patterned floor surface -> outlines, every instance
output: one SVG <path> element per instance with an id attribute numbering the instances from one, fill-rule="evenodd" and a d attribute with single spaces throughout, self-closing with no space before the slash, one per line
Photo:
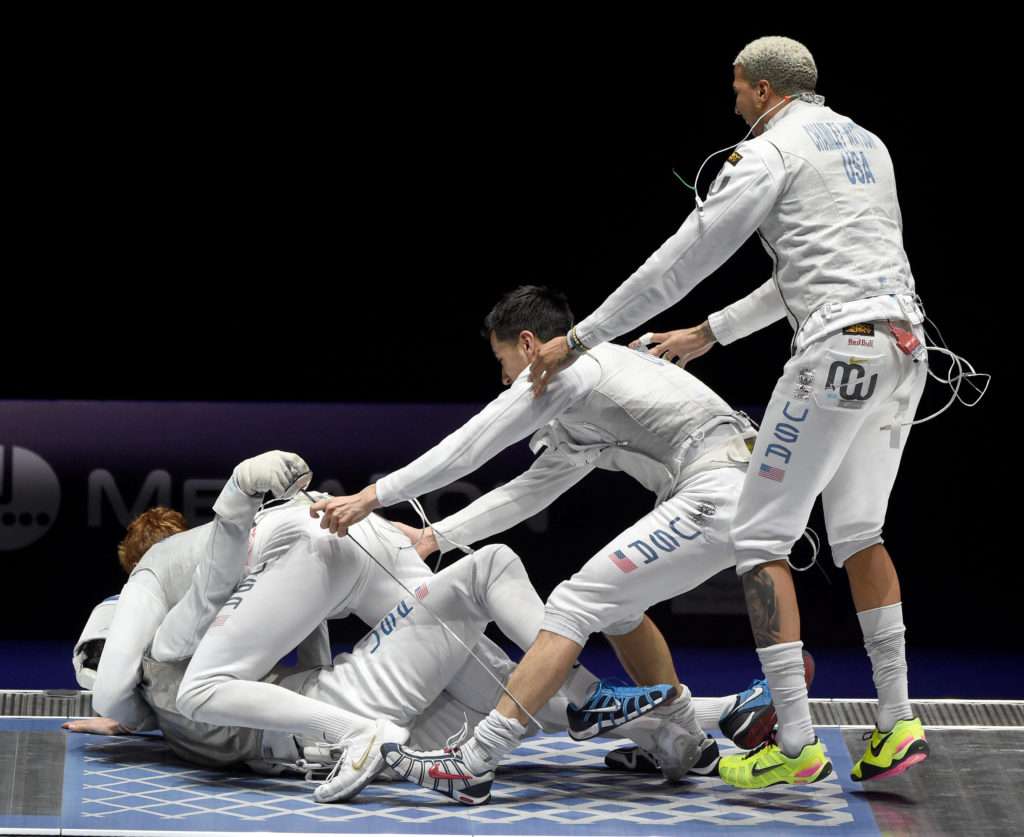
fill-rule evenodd
<path id="1" fill-rule="evenodd" d="M 838 730 L 820 730 L 837 770 L 828 780 L 809 787 L 782 786 L 757 792 L 739 792 L 710 777 L 670 786 L 655 777 L 637 778 L 607 771 L 601 762 L 609 742 L 574 742 L 563 736 L 544 736 L 530 740 L 498 775 L 491 805 L 465 809 L 420 788 L 402 783 L 376 783 L 350 804 L 325 806 L 312 802 L 309 783 L 201 769 L 178 761 L 156 737 L 109 738 L 67 734 L 60 819 L 42 817 L 0 821 L 0 831 L 24 833 L 33 826 L 45 833 L 76 835 L 283 833 L 478 835 L 650 835 L 807 832 L 818 827 L 837 834 L 878 834 L 869 804 L 848 792 L 850 759 Z M 3 729 L 16 729 L 21 723 L 52 737 L 60 721 L 5 719 Z"/>

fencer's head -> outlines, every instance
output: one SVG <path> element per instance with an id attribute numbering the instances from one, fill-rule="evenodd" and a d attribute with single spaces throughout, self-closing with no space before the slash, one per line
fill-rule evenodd
<path id="1" fill-rule="evenodd" d="M 500 365 L 502 382 L 506 386 L 510 385 L 532 361 L 543 342 L 565 334 L 573 325 L 574 319 L 565 294 L 543 286 L 523 285 L 505 294 L 492 309 L 485 319 L 482 333 L 489 341 L 493 352 Z"/>
<path id="2" fill-rule="evenodd" d="M 119 562 L 126 573 L 130 573 L 142 558 L 147 550 L 156 543 L 172 535 L 187 529 L 184 517 L 177 511 L 164 507 L 156 507 L 146 511 L 137 517 L 129 524 L 125 537 L 119 545 L 117 550 Z"/>
<path id="3" fill-rule="evenodd" d="M 750 127 L 769 109 L 779 105 L 785 97 L 814 91 L 817 83 L 817 68 L 810 51 L 798 41 L 783 36 L 769 36 L 756 39 L 744 47 L 733 62 L 734 70 L 733 88 L 736 95 L 736 111 Z"/>
<path id="4" fill-rule="evenodd" d="M 73 650 L 73 665 L 78 683 L 84 689 L 92 689 L 107 636 L 116 611 L 118 596 L 112 596 L 93 608 L 81 635 Z"/>

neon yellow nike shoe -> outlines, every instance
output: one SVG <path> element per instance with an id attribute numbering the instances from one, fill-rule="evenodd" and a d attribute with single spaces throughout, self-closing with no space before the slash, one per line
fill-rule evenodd
<path id="1" fill-rule="evenodd" d="M 865 734 L 864 738 L 870 740 L 863 757 L 854 766 L 851 772 L 851 778 L 856 781 L 862 781 L 885 778 L 898 775 L 928 757 L 929 749 L 921 721 L 917 718 L 901 720 L 896 723 L 891 731 L 884 733 L 877 729 Z"/>
<path id="2" fill-rule="evenodd" d="M 773 740 L 769 740 L 756 749 L 748 753 L 725 756 L 719 761 L 719 774 L 726 783 L 739 788 L 763 788 L 778 784 L 803 784 L 816 782 L 826 778 L 832 771 L 832 764 L 819 740 L 815 739 L 812 744 L 805 745 L 798 756 L 792 758 L 785 755 Z"/>

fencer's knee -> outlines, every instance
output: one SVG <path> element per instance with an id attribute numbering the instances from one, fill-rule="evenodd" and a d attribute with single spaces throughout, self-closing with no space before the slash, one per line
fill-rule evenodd
<path id="1" fill-rule="evenodd" d="M 476 551 L 473 555 L 473 559 L 480 567 L 490 571 L 502 572 L 512 564 L 522 562 L 516 552 L 504 544 L 490 544 Z"/>
<path id="2" fill-rule="evenodd" d="M 644 613 L 622 619 L 608 625 L 603 629 L 603 633 L 609 637 L 617 637 L 624 636 L 631 633 L 639 627 L 644 619 Z"/>
<path id="3" fill-rule="evenodd" d="M 859 553 L 871 547 L 879 545 L 884 543 L 881 533 L 869 537 L 837 544 L 831 544 L 831 548 L 835 567 L 843 568 L 847 561 Z"/>
<path id="4" fill-rule="evenodd" d="M 580 596 L 571 579 L 560 583 L 551 594 L 546 603 L 542 629 L 562 636 L 584 646 L 591 634 L 602 631 L 604 626 L 595 614 L 596 608 Z"/>
<path id="5" fill-rule="evenodd" d="M 190 720 L 203 721 L 203 708 L 215 690 L 218 681 L 214 679 L 198 678 L 190 678 L 186 677 L 180 685 L 176 698 L 176 705 L 179 712 Z"/>
<path id="6" fill-rule="evenodd" d="M 544 619 L 542 625 L 542 630 L 569 639 L 582 647 L 586 645 L 589 636 L 596 631 L 583 620 L 575 618 L 571 615 L 555 609 L 548 605 L 545 609 Z"/>
<path id="7" fill-rule="evenodd" d="M 483 594 L 505 573 L 511 568 L 517 566 L 522 566 L 521 558 L 511 548 L 503 544 L 490 544 L 474 552 L 470 559 L 472 564 L 474 580 L 479 593 Z"/>

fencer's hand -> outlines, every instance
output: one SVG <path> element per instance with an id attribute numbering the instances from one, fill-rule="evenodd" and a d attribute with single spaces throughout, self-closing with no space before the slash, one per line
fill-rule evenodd
<path id="1" fill-rule="evenodd" d="M 349 527 L 366 518 L 372 511 L 380 506 L 376 496 L 376 487 L 373 483 L 357 494 L 320 500 L 310 507 L 310 516 L 314 518 L 320 516 L 320 527 L 342 537 L 346 535 Z"/>
<path id="2" fill-rule="evenodd" d="M 100 717 L 95 717 L 66 722 L 62 725 L 63 729 L 73 732 L 101 735 L 128 735 L 130 731 L 121 726 L 118 722 L 112 719 Z"/>
<path id="3" fill-rule="evenodd" d="M 420 558 L 424 560 L 439 549 L 432 528 L 418 529 L 397 521 L 392 521 L 393 525 L 397 528 L 409 539 Z"/>
<path id="4" fill-rule="evenodd" d="M 312 478 L 312 474 L 306 462 L 297 454 L 274 450 L 243 461 L 235 468 L 234 475 L 240 489 L 246 494 L 252 496 L 260 496 L 269 491 L 276 498 L 288 498 L 308 486 Z"/>
<path id="5" fill-rule="evenodd" d="M 579 355 L 570 351 L 565 336 L 558 336 L 544 343 L 540 348 L 531 363 L 529 380 L 532 385 L 534 397 L 539 397 L 546 389 L 555 375 L 575 362 Z"/>
<path id="6" fill-rule="evenodd" d="M 707 321 L 698 327 L 651 334 L 650 339 L 653 343 L 648 350 L 649 354 L 662 358 L 683 367 L 689 362 L 707 353 L 717 342 Z M 639 345 L 638 340 L 630 344 L 634 348 Z"/>

